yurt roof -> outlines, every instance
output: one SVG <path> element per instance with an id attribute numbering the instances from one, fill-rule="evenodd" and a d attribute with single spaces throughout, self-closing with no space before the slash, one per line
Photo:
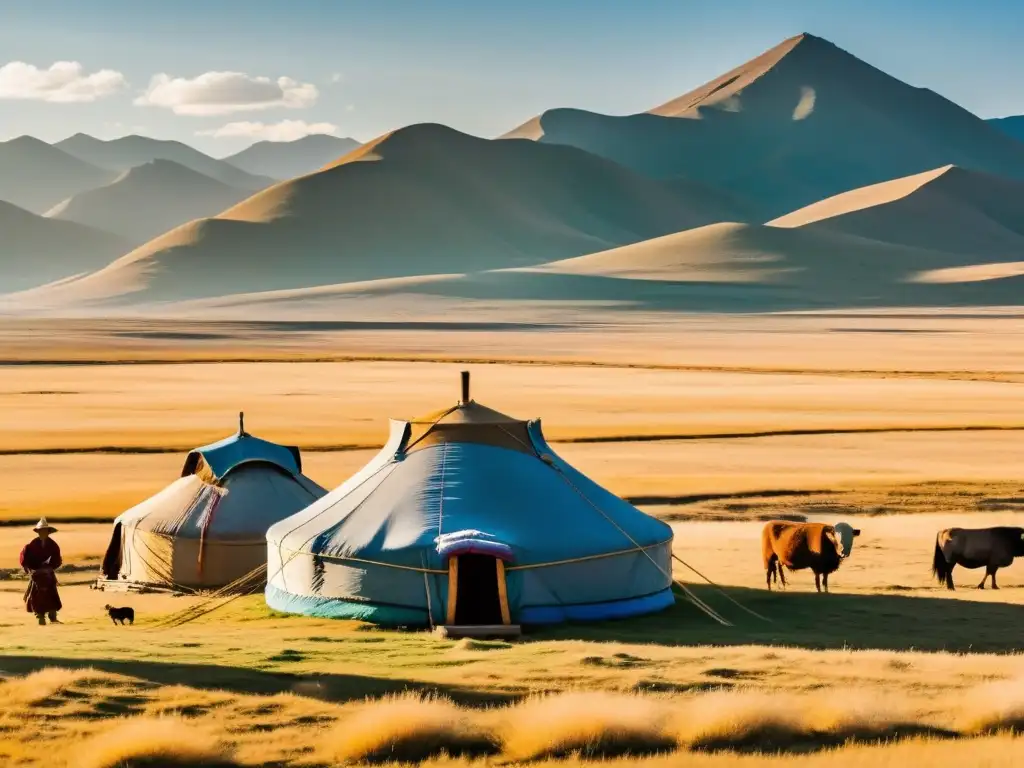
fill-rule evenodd
<path id="1" fill-rule="evenodd" d="M 224 478 L 227 474 L 241 465 L 256 462 L 267 463 L 293 475 L 301 474 L 301 457 L 298 447 L 281 445 L 250 435 L 240 426 L 239 432 L 221 440 L 192 450 L 187 457 L 181 473 L 182 477 L 194 474 L 201 474 L 214 481 Z"/>
<path id="2" fill-rule="evenodd" d="M 443 443 L 476 443 L 493 445 L 527 453 L 534 453 L 527 431 L 528 422 L 507 415 L 477 403 L 469 398 L 469 375 L 464 371 L 462 381 L 462 397 L 456 405 L 408 421 L 409 433 L 403 449 L 407 453 Z"/>
<path id="3" fill-rule="evenodd" d="M 523 421 L 507 415 L 472 401 L 440 410 L 409 420 L 412 425 L 431 425 L 443 423 L 450 424 L 508 424 L 523 423 Z"/>

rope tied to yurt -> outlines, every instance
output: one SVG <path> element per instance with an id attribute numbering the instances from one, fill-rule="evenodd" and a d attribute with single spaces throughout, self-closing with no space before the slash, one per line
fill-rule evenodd
<path id="1" fill-rule="evenodd" d="M 624 536 L 667 578 L 682 591 L 685 596 L 701 611 L 723 626 L 734 626 L 730 622 L 703 601 L 682 581 L 674 577 L 671 570 L 667 570 L 650 555 L 636 540 L 578 488 L 562 470 L 552 463 L 543 462 L 549 466 L 589 505 L 593 508 Z"/>
<path id="2" fill-rule="evenodd" d="M 436 416 L 427 428 L 413 441 L 404 447 L 404 452 L 407 453 L 420 442 L 425 439 L 430 432 L 443 419 L 447 416 L 456 411 L 464 404 L 459 403 L 446 409 Z"/>
<path id="3" fill-rule="evenodd" d="M 724 625 L 733 626 L 696 596 L 689 587 L 664 569 L 646 550 L 655 546 L 643 547 L 573 483 L 570 479 L 555 462 L 553 457 L 537 455 L 535 447 L 527 445 L 517 436 L 502 427 L 498 427 L 508 435 L 528 448 L 532 454 L 556 472 L 584 501 L 598 512 L 633 544 L 636 550 L 640 551 L 665 575 L 678 587 L 680 588 L 688 599 L 704 612 Z M 729 601 L 746 612 L 764 621 L 771 623 L 771 620 L 748 608 L 729 595 L 721 587 L 695 568 L 687 563 L 674 552 L 670 552 L 671 557 L 702 578 Z"/>
<path id="4" fill-rule="evenodd" d="M 770 619 L 747 607 L 731 596 L 721 587 L 701 572 L 685 561 L 674 552 L 671 552 L 673 558 L 705 581 L 720 593 L 726 599 L 742 610 L 755 617 L 769 623 L 773 623 Z"/>
<path id="5" fill-rule="evenodd" d="M 422 561 L 424 566 L 423 577 L 427 606 L 428 624 L 432 632 L 435 628 L 435 623 L 433 619 L 432 602 L 429 579 L 426 568 L 425 555 L 421 555 L 421 563 Z"/>
<path id="6" fill-rule="evenodd" d="M 223 607 L 239 598 L 253 593 L 254 589 L 260 584 L 267 571 L 267 564 L 262 564 L 256 568 L 227 585 L 211 593 L 201 602 L 165 617 L 161 620 L 149 626 L 148 629 L 164 629 L 177 627 L 195 620 Z"/>

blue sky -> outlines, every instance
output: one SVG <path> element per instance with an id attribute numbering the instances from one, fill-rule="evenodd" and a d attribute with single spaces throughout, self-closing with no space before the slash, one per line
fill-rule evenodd
<path id="1" fill-rule="evenodd" d="M 1024 3 L 1019 0 L 606 0 L 520 0 L 500 3 L 487 0 L 387 0 L 351 2 L 340 0 L 147 0 L 4 0 L 0 26 L 0 140 L 27 133 L 52 142 L 81 130 L 107 139 L 132 132 L 182 140 L 217 155 L 230 154 L 261 136 L 301 133 L 311 126 L 364 140 L 409 123 L 435 121 L 481 136 L 497 135 L 549 107 L 572 106 L 615 114 L 644 110 L 689 90 L 800 31 L 817 34 L 911 84 L 930 87 L 984 117 L 1024 113 L 1024 47 L 1014 35 L 1024 28 Z M 57 61 L 78 62 L 79 70 L 49 71 Z M 167 75 L 160 88 L 149 88 L 156 75 Z"/>

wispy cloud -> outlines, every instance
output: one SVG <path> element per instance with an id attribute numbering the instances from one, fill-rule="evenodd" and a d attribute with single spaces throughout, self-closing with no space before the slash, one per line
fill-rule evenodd
<path id="1" fill-rule="evenodd" d="M 331 74 L 329 81 L 332 84 L 337 84 L 343 81 L 344 76 L 341 72 L 336 72 Z"/>
<path id="2" fill-rule="evenodd" d="M 313 134 L 333 134 L 337 132 L 338 126 L 326 122 L 310 123 L 300 120 L 283 120 L 276 123 L 251 122 L 247 121 L 229 123 L 216 129 L 200 131 L 196 135 L 209 136 L 220 138 L 246 138 L 279 142 L 293 141 Z"/>
<path id="3" fill-rule="evenodd" d="M 159 74 L 153 77 L 146 92 L 134 101 L 136 105 L 167 108 L 180 115 L 205 116 L 280 108 L 298 109 L 312 106 L 320 95 L 315 85 L 300 82 L 288 77 L 271 78 L 250 76 L 239 72 L 208 72 L 193 78 L 173 78 L 167 74 Z"/>
<path id="4" fill-rule="evenodd" d="M 34 100 L 55 103 L 75 103 L 92 102 L 118 92 L 128 85 L 123 74 L 115 70 L 103 69 L 87 75 L 81 62 L 58 61 L 45 70 L 21 61 L 12 61 L 0 67 L 0 99 Z"/>

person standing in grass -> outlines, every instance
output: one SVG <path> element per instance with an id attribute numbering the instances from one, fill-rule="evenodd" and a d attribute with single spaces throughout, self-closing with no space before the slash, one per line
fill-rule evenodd
<path id="1" fill-rule="evenodd" d="M 35 614 L 40 625 L 45 625 L 47 616 L 51 623 L 59 623 L 56 613 L 62 609 L 55 572 L 63 564 L 59 545 L 50 537 L 57 529 L 50 526 L 44 516 L 33 530 L 37 537 L 23 548 L 20 555 L 20 565 L 30 576 L 30 582 L 24 596 L 27 611 Z"/>

